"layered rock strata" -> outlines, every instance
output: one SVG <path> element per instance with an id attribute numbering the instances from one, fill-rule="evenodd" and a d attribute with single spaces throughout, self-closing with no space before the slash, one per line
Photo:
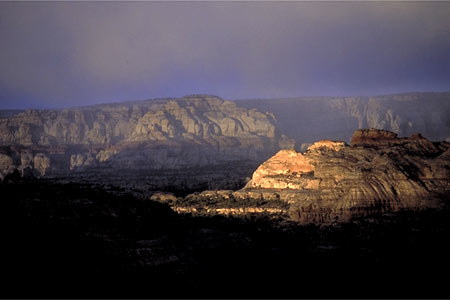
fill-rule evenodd
<path id="1" fill-rule="evenodd" d="M 233 163 L 238 167 L 240 163 L 249 163 L 258 164 L 280 148 L 293 146 L 294 142 L 276 132 L 273 115 L 256 110 L 238 107 L 234 102 L 223 100 L 216 96 L 202 95 L 194 95 L 176 99 L 165 99 L 102 105 L 60 110 L 30 110 L 13 114 L 0 120 L 0 177 L 15 169 L 36 168 L 35 174 L 62 176 L 70 175 L 90 177 L 95 173 L 104 178 L 111 176 L 115 177 L 118 172 L 137 174 L 151 170 L 180 170 Z"/>
<path id="2" fill-rule="evenodd" d="M 320 141 L 315 143 L 303 154 L 290 150 L 281 151 L 260 166 L 254 173 L 252 179 L 243 190 L 254 189 L 264 191 L 272 190 L 290 204 L 290 216 L 296 220 L 308 222 L 331 222 L 337 220 L 347 220 L 353 216 L 380 212 L 397 211 L 401 209 L 413 209 L 436 208 L 443 205 L 450 192 L 450 142 L 433 143 L 417 134 L 409 138 L 397 138 L 396 134 L 382 130 L 370 129 L 368 130 L 358 130 L 353 134 L 351 147 L 342 142 Z"/>
<path id="3" fill-rule="evenodd" d="M 209 195 L 205 193 L 195 196 L 201 199 L 213 198 L 222 195 L 222 202 L 233 203 L 229 198 L 236 200 L 241 199 L 262 203 L 266 206 L 281 202 L 289 205 L 285 212 L 290 219 L 305 223 L 328 223 L 349 221 L 354 217 L 393 212 L 405 209 L 415 209 L 439 208 L 445 206 L 450 198 L 450 142 L 431 142 L 417 134 L 407 138 L 400 138 L 394 133 L 382 130 L 369 129 L 354 131 L 351 145 L 338 141 L 322 140 L 311 145 L 305 153 L 299 153 L 294 150 L 282 150 L 259 166 L 253 174 L 252 178 L 243 189 L 233 192 L 224 191 Z"/>

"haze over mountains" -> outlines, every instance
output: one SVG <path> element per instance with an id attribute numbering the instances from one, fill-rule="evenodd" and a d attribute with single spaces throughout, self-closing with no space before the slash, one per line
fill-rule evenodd
<path id="1" fill-rule="evenodd" d="M 300 146 L 304 143 L 308 144 L 321 139 L 341 140 L 349 142 L 354 129 L 373 128 L 388 130 L 396 133 L 400 136 L 409 136 L 417 131 L 431 140 L 450 140 L 450 93 L 445 93 L 411 93 L 364 97 L 322 97 L 300 98 L 270 99 L 240 100 L 236 103 L 245 107 L 255 107 L 263 111 L 271 111 L 277 119 L 277 128 L 286 135 L 296 140 L 298 149 L 305 150 L 307 145 Z"/>

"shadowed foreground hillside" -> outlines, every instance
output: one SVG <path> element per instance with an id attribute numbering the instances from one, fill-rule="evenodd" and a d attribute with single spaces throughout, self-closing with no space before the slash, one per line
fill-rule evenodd
<path id="1" fill-rule="evenodd" d="M 252 297 L 263 298 L 386 297 L 431 298 L 448 296 L 446 273 L 450 266 L 448 238 L 450 231 L 450 210 L 426 210 L 419 213 L 404 211 L 374 219 L 356 219 L 338 226 L 303 226 L 279 220 L 250 216 L 240 218 L 210 217 L 196 217 L 175 214 L 168 206 L 148 200 L 140 200 L 128 195 L 116 195 L 98 188 L 73 184 L 55 184 L 44 181 L 23 181 L 17 173 L 8 176 L 0 186 L 0 212 L 2 244 L 0 252 L 0 262 L 3 275 L 0 297 L 134 297 L 233 298 Z"/>

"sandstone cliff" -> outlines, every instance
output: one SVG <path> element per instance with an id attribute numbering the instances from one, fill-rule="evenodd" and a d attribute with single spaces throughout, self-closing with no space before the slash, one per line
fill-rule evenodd
<path id="1" fill-rule="evenodd" d="M 396 134 L 387 131 L 372 129 L 368 130 L 358 130 L 353 134 L 351 146 L 343 142 L 335 142 L 327 140 L 317 142 L 310 146 L 305 153 L 298 153 L 293 150 L 282 150 L 260 166 L 254 173 L 252 179 L 244 190 L 281 190 L 276 192 L 281 198 L 289 203 L 291 217 L 300 221 L 329 222 L 336 220 L 346 220 L 355 215 L 411 209 L 436 208 L 443 205 L 450 192 L 450 142 L 433 143 L 417 134 L 409 138 L 397 138 Z"/>
<path id="2" fill-rule="evenodd" d="M 48 175 L 62 177 L 68 176 L 112 183 L 123 182 L 123 174 L 128 181 L 143 182 L 151 182 L 161 186 L 168 177 L 149 174 L 152 170 L 168 171 L 220 166 L 232 163 L 236 169 L 250 164 L 249 172 L 255 166 L 281 148 L 292 147 L 295 143 L 277 132 L 274 124 L 275 120 L 272 114 L 239 107 L 233 102 L 223 100 L 219 97 L 206 95 L 193 95 L 175 99 L 164 99 L 100 105 L 59 110 L 31 110 L 6 114 L 0 120 L 0 178 L 16 169 L 23 170 L 30 169 L 33 174 L 39 176 Z M 200 183 L 204 184 L 210 181 L 207 177 L 217 181 L 217 174 L 190 174 L 193 185 Z M 224 167 L 219 167 L 225 171 L 238 174 L 240 172 Z M 178 187 L 186 185 L 177 178 Z M 238 176 L 238 181 L 251 173 Z M 219 176 L 222 182 L 228 174 Z M 218 168 L 210 172 L 221 173 Z"/>
<path id="3" fill-rule="evenodd" d="M 109 104 L 60 110 L 30 110 L 0 119 L 0 145 L 10 145 L 14 144 L 31 145 L 76 144 L 109 146 L 124 141 L 156 141 L 177 138 L 185 138 L 193 140 L 197 138 L 212 139 L 220 137 L 235 137 L 239 138 L 261 136 L 271 138 L 275 137 L 275 129 L 272 115 L 262 113 L 255 109 L 246 109 L 238 107 L 234 102 L 223 100 L 215 96 L 199 95 L 173 99 L 151 100 L 145 101 L 113 104 Z"/>
<path id="4" fill-rule="evenodd" d="M 305 223 L 328 223 L 348 221 L 357 216 L 394 212 L 404 209 L 415 209 L 439 208 L 447 205 L 450 194 L 450 142 L 430 142 L 419 134 L 415 134 L 408 138 L 398 138 L 395 133 L 375 129 L 355 130 L 350 147 L 346 142 L 323 140 L 315 143 L 309 147 L 305 153 L 299 153 L 294 150 L 281 150 L 257 168 L 251 179 L 243 189 L 234 192 L 226 191 L 203 193 L 184 200 L 185 205 L 194 197 L 199 201 L 209 205 L 212 199 L 221 198 L 212 202 L 219 208 L 223 202 L 232 207 L 240 201 L 242 207 L 256 206 L 279 208 L 291 219 Z M 183 203 L 174 206 L 181 207 Z M 283 207 L 280 203 L 289 205 Z"/>

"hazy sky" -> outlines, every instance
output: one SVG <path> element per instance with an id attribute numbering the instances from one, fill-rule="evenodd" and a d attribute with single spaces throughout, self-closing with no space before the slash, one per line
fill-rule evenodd
<path id="1" fill-rule="evenodd" d="M 15 108 L 33 107 L 40 108 L 72 106 L 106 102 L 164 97 L 175 97 L 196 93 L 214 94 L 226 99 L 284 97 L 318 95 L 367 95 L 414 91 L 450 91 L 450 2 L 124 2 L 101 2 L 0 2 L 0 108 Z"/>

